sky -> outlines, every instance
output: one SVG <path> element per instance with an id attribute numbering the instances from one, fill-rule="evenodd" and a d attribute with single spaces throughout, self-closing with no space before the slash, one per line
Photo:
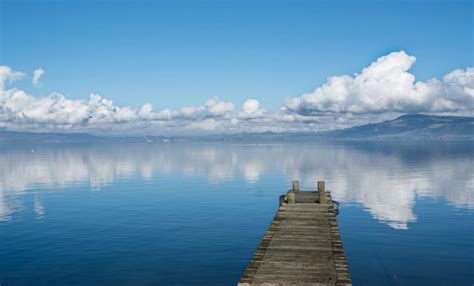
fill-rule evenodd
<path id="1" fill-rule="evenodd" d="M 314 131 L 335 129 L 388 119 L 404 113 L 421 113 L 472 115 L 474 92 L 473 1 L 86 1 L 19 1 L 0 0 L 0 127 L 10 130 L 131 134 L 185 134 L 208 132 Z"/>

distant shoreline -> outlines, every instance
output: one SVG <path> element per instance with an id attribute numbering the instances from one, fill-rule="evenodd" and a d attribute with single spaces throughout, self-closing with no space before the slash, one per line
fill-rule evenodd
<path id="1" fill-rule="evenodd" d="M 417 114 L 404 115 L 389 121 L 358 126 L 340 130 L 313 132 L 285 132 L 279 133 L 270 131 L 259 133 L 240 133 L 176 136 L 99 136 L 86 133 L 41 133 L 10 131 L 0 131 L 0 143 L 87 143 L 109 143 L 113 142 L 128 143 L 161 143 L 212 142 L 245 143 L 253 144 L 258 143 L 276 143 L 338 141 L 464 141 L 474 141 L 474 117 L 440 116 Z"/>

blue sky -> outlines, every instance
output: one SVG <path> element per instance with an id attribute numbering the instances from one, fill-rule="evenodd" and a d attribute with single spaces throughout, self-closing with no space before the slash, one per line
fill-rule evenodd
<path id="1" fill-rule="evenodd" d="M 45 96 L 52 92 L 58 92 L 70 99 L 88 100 L 91 92 L 113 100 L 116 105 L 139 108 L 147 102 L 160 109 L 202 105 L 210 98 L 217 96 L 221 100 L 240 106 L 246 99 L 253 98 L 270 110 L 277 111 L 285 104 L 285 100 L 311 92 L 323 84 L 329 76 L 359 73 L 377 59 L 392 52 L 403 50 L 417 59 L 409 70 L 418 80 L 425 81 L 434 77 L 440 79 L 449 72 L 473 66 L 473 1 L 132 1 L 4 1 L 0 2 L 1 31 L 0 64 L 31 75 L 33 70 L 40 67 L 46 71 L 38 88 L 33 87 L 29 81 L 17 81 L 16 86 L 37 97 Z"/>

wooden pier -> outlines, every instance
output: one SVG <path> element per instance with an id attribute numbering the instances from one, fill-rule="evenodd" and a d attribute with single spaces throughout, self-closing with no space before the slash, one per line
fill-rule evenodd
<path id="1" fill-rule="evenodd" d="M 325 191 L 325 185 L 323 181 L 319 181 L 317 191 L 299 191 L 299 181 L 293 181 L 293 188 L 284 196 L 280 196 L 280 203 L 278 211 L 248 266 L 239 282 L 238 286 L 258 285 L 352 285 L 336 218 L 336 210 L 330 194 Z"/>

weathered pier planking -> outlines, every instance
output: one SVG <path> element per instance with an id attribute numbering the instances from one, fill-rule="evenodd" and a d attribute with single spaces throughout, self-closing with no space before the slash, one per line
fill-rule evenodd
<path id="1" fill-rule="evenodd" d="M 299 181 L 294 181 L 292 190 L 288 192 L 286 196 L 281 196 L 279 209 L 247 268 L 242 276 L 238 285 L 242 286 L 253 285 L 352 285 L 336 218 L 336 211 L 330 194 L 325 191 L 325 185 L 323 181 L 318 181 L 318 191 L 299 191 Z"/>

